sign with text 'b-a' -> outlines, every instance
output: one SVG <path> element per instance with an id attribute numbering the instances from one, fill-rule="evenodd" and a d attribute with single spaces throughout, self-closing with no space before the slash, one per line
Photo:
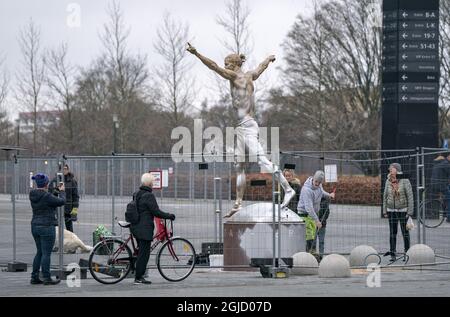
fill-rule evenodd
<path id="1" fill-rule="evenodd" d="M 382 93 L 382 149 L 409 149 L 422 146 L 427 147 L 438 147 L 438 112 L 440 72 L 439 53 L 439 0 L 383 0 Z"/>

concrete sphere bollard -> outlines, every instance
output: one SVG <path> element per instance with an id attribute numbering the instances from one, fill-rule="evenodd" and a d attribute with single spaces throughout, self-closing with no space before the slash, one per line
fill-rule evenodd
<path id="1" fill-rule="evenodd" d="M 317 275 L 318 273 L 318 269 L 319 265 L 316 258 L 311 254 L 306 252 L 300 252 L 293 255 L 293 267 L 291 271 L 292 276 L 293 275 Z"/>
<path id="2" fill-rule="evenodd" d="M 406 254 L 409 258 L 407 265 L 408 264 L 418 264 L 435 263 L 435 254 L 433 250 L 429 246 L 422 244 L 416 244 L 409 249 Z"/>
<path id="3" fill-rule="evenodd" d="M 378 252 L 372 247 L 367 245 L 361 245 L 356 247 L 351 251 L 349 260 L 351 268 L 352 267 L 359 267 L 366 266 L 372 263 L 378 264 L 379 262 L 379 257 L 377 256 Z"/>
<path id="4" fill-rule="evenodd" d="M 319 269 L 319 277 L 324 278 L 342 278 L 351 276 L 350 265 L 348 260 L 344 256 L 337 254 L 332 254 L 322 258 L 324 259 L 320 262 Z"/>

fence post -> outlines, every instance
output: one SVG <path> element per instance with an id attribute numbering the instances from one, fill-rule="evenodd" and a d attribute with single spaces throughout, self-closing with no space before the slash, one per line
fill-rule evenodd
<path id="1" fill-rule="evenodd" d="M 132 186 L 134 192 L 135 191 L 137 187 L 136 186 L 136 180 L 137 178 L 135 173 L 136 173 L 137 166 L 137 162 L 139 161 L 133 160 L 133 188 Z"/>
<path id="2" fill-rule="evenodd" d="M 272 173 L 272 213 L 273 211 L 272 218 L 272 224 L 273 228 L 272 237 L 273 241 L 272 242 L 272 251 L 273 249 L 272 256 L 272 267 L 275 267 L 276 261 L 275 263 L 276 249 L 276 243 L 275 224 L 276 226 L 275 217 L 275 208 L 276 200 L 275 181 L 275 173 Z"/>
<path id="3" fill-rule="evenodd" d="M 111 226 L 112 230 L 111 232 L 115 233 L 115 176 L 114 178 L 115 172 L 115 156 L 113 155 L 111 159 L 111 178 L 110 176 L 111 181 L 112 205 L 112 209 Z"/>
<path id="4" fill-rule="evenodd" d="M 421 214 L 420 216 L 421 210 L 420 198 L 421 192 L 421 181 L 420 176 L 421 176 L 420 172 L 421 164 L 420 166 L 419 148 L 416 148 L 416 196 L 417 216 L 417 226 L 418 242 L 420 245 L 421 241 L 421 222 L 420 224 Z"/>
<path id="5" fill-rule="evenodd" d="M 8 161 L 6 159 L 4 162 L 4 193 L 7 194 L 7 165 Z"/>
<path id="6" fill-rule="evenodd" d="M 213 199 L 214 199 L 214 237 L 214 242 L 218 242 L 217 239 L 218 235 L 217 220 L 218 209 L 217 192 L 217 182 L 219 178 L 214 177 L 214 182 L 213 187 L 214 195 Z"/>
<path id="7" fill-rule="evenodd" d="M 60 280 L 64 280 L 64 253 L 63 255 L 64 247 L 64 229 L 65 225 L 64 214 L 64 206 L 60 206 L 62 207 L 58 207 L 58 216 L 59 222 L 58 226 L 59 255 L 59 270 L 58 275 Z M 58 172 L 56 173 L 62 173 L 62 168 L 64 164 L 64 160 L 60 157 L 58 160 Z M 58 180 L 58 176 L 56 174 L 56 178 L 57 182 L 56 186 L 59 186 Z"/>
<path id="8" fill-rule="evenodd" d="M 110 196 L 111 194 L 111 177 L 110 172 L 112 168 L 112 164 L 110 159 L 109 159 L 105 162 L 107 163 L 106 168 L 106 182 L 107 186 L 106 193 L 106 197 Z"/>
<path id="9" fill-rule="evenodd" d="M 163 166 L 162 157 L 160 159 L 160 163 L 161 179 L 161 186 L 160 195 L 161 201 L 161 205 L 163 205 L 164 191 L 164 187 L 163 178 L 164 180 L 163 174 L 164 174 L 163 170 Z"/>
<path id="10" fill-rule="evenodd" d="M 12 164 L 13 162 L 12 177 L 11 198 L 12 203 L 13 231 L 13 262 L 17 261 L 16 260 L 16 180 L 16 166 L 18 162 L 17 160 L 17 156 L 15 154 L 13 157 Z"/>
<path id="11" fill-rule="evenodd" d="M 232 164 L 234 164 L 230 162 L 229 165 L 229 173 L 228 178 L 229 176 L 228 180 L 229 178 L 228 185 L 228 200 L 230 204 L 231 202 L 231 198 L 232 194 L 231 196 L 232 188 Z"/>
<path id="12" fill-rule="evenodd" d="M 280 183 L 281 185 L 280 178 L 280 170 L 278 169 L 275 173 L 277 174 L 278 180 L 277 196 L 278 196 L 277 202 L 278 212 L 278 263 L 277 267 L 280 267 L 281 265 L 281 208 L 280 204 L 281 204 L 280 200 L 281 194 Z"/>
<path id="13" fill-rule="evenodd" d="M 178 192 L 178 164 L 176 161 L 174 164 L 174 199 L 177 200 Z"/>
<path id="14" fill-rule="evenodd" d="M 85 196 L 87 195 L 86 184 L 86 162 L 80 158 L 80 181 L 81 185 L 80 188 L 83 196 Z"/>
<path id="15" fill-rule="evenodd" d="M 204 172 L 204 201 L 208 200 L 207 199 L 207 171 L 209 170 L 205 169 Z M 214 167 L 215 169 L 215 166 Z"/>
<path id="16" fill-rule="evenodd" d="M 425 160 L 424 149 L 422 146 L 421 150 L 422 166 L 422 185 L 423 189 L 426 187 L 426 181 L 425 176 L 426 178 L 425 171 Z M 425 190 L 422 191 L 422 192 L 422 195 L 423 207 L 423 212 L 422 216 L 425 223 L 426 220 L 426 203 L 425 205 L 426 197 Z M 424 225 L 422 226 L 423 232 L 422 237 L 423 235 L 423 243 L 426 244 L 426 226 Z"/>
<path id="17" fill-rule="evenodd" d="M 97 198 L 98 192 L 98 161 L 99 160 L 95 159 L 94 164 L 94 194 L 95 198 Z"/>
<path id="18" fill-rule="evenodd" d="M 219 186 L 219 208 L 218 212 L 219 222 L 219 242 L 222 243 L 223 243 L 223 231 L 222 212 L 222 180 L 220 177 Z"/>
<path id="19" fill-rule="evenodd" d="M 189 199 L 192 200 L 193 198 L 192 191 L 193 187 L 192 172 L 192 164 L 193 166 L 192 162 L 190 162 L 189 167 Z"/>
<path id="20" fill-rule="evenodd" d="M 119 177 L 120 185 L 119 183 L 120 189 L 120 197 L 123 197 L 123 161 L 124 160 L 120 159 L 119 166 L 119 171 L 120 179 Z"/>

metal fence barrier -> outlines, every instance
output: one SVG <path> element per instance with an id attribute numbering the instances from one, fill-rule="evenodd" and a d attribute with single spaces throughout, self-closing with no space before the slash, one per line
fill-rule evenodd
<path id="1" fill-rule="evenodd" d="M 223 243 L 230 234 L 223 229 L 229 224 L 222 216 L 232 208 L 235 197 L 236 178 L 233 164 L 228 162 L 196 163 L 175 163 L 169 155 L 121 155 L 115 156 L 76 156 L 29 158 L 19 156 L 12 160 L 0 162 L 0 224 L 4 238 L 1 243 L 0 262 L 5 263 L 16 259 L 31 264 L 35 251 L 34 242 L 30 232 L 31 210 L 28 197 L 31 188 L 30 175 L 41 172 L 54 176 L 61 162 L 68 164 L 77 181 L 80 198 L 78 221 L 74 223 L 74 233 L 87 245 L 93 245 L 93 232 L 101 224 L 117 236 L 127 233 L 117 225 L 117 220 L 124 220 L 125 208 L 133 192 L 139 188 L 141 174 L 148 171 L 161 171 L 163 187 L 154 192 L 161 209 L 177 215 L 174 227 L 175 234 L 186 238 L 192 242 L 198 253 L 208 252 L 204 244 Z M 444 153 L 442 149 L 416 149 L 388 151 L 336 151 L 324 152 L 302 151 L 281 153 L 281 167 L 292 167 L 303 186 L 307 178 L 320 168 L 326 171 L 328 181 L 323 188 L 329 192 L 336 188 L 336 199 L 330 203 L 330 215 L 327 222 L 324 249 L 326 254 L 334 253 L 347 254 L 356 246 L 364 244 L 373 246 L 380 254 L 389 250 L 389 221 L 381 216 L 382 201 L 388 166 L 393 162 L 401 162 L 404 172 L 411 181 L 414 193 L 416 228 L 411 234 L 411 244 L 426 243 L 440 256 L 450 257 L 450 225 L 444 220 L 438 227 L 430 228 L 436 221 L 427 209 L 434 198 L 430 196 L 433 186 L 431 178 L 435 156 Z M 257 164 L 250 164 L 247 169 L 247 186 L 244 206 L 263 203 L 275 205 L 277 189 L 270 174 L 262 174 Z M 286 223 L 286 237 L 281 231 L 276 233 L 271 224 L 254 236 L 250 235 L 241 241 L 241 246 L 246 245 L 271 258 L 274 250 L 278 250 L 278 256 L 290 247 L 289 234 L 297 230 Z M 87 258 L 86 254 L 62 254 L 54 254 L 54 263 L 69 264 Z M 241 232 L 251 232 L 249 224 L 239 223 Z M 397 248 L 400 253 L 404 250 L 399 229 Z M 263 210 L 255 216 L 256 223 L 265 217 Z M 254 180 L 264 181 L 262 186 L 251 186 Z M 277 228 L 285 228 L 280 223 Z M 265 240 L 269 235 L 269 243 Z"/>

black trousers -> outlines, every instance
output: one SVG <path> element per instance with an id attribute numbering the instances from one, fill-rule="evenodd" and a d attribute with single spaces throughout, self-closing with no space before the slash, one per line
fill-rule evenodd
<path id="1" fill-rule="evenodd" d="M 150 254 L 151 241 L 143 240 L 137 240 L 138 246 L 139 249 L 136 263 L 136 267 L 135 278 L 138 279 L 142 278 L 144 276 L 147 266 L 149 260 Z"/>
<path id="2" fill-rule="evenodd" d="M 396 245 L 398 229 L 398 224 L 400 224 L 401 231 L 403 236 L 405 254 L 409 250 L 410 246 L 410 236 L 409 232 L 406 228 L 407 220 L 407 212 L 388 212 L 389 219 L 390 235 L 390 252 L 396 254 Z"/>
<path id="3" fill-rule="evenodd" d="M 72 218 L 65 218 L 65 224 L 66 230 L 71 231 L 69 232 L 73 232 L 73 223 L 71 219 Z"/>

